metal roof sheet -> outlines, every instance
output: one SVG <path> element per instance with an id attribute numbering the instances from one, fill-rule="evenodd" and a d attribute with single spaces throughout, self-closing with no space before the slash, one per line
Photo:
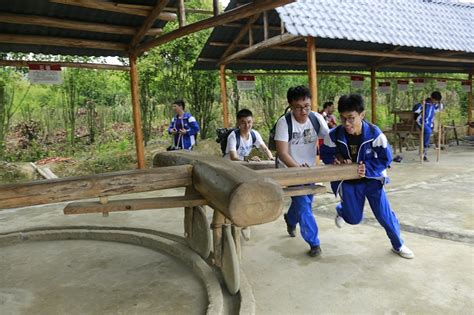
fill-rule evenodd
<path id="1" fill-rule="evenodd" d="M 306 70 L 306 55 L 304 37 L 309 36 L 315 37 L 317 50 L 321 48 L 383 52 L 414 53 L 429 56 L 451 56 L 474 60 L 474 4 L 462 4 L 455 0 L 440 0 L 436 1 L 420 0 L 298 0 L 295 2 L 268 12 L 270 31 L 270 37 L 280 34 L 281 19 L 285 22 L 286 31 L 292 34 L 302 36 L 303 39 L 284 45 L 298 50 L 284 50 L 274 47 L 239 60 L 232 61 L 226 65 L 226 69 L 245 70 Z M 367 70 L 382 59 L 392 62 L 378 65 L 377 71 L 428 72 L 461 72 L 474 71 L 473 63 L 459 63 L 370 56 L 359 56 L 344 54 L 317 53 L 317 66 L 319 70 Z M 206 70 L 217 69 L 219 60 L 228 46 L 241 30 L 238 26 L 222 25 L 214 29 L 195 64 L 196 69 Z M 257 28 L 253 30 L 253 43 L 263 42 L 263 19 L 261 15 L 254 24 Z M 241 50 L 249 43 L 247 34 L 241 40 L 236 50 Z M 236 8 L 237 0 L 231 0 L 226 10 Z M 247 19 L 239 21 L 241 26 L 245 24 Z M 247 1 L 238 0 L 239 4 Z M 442 71 L 435 69 L 442 66 Z"/>

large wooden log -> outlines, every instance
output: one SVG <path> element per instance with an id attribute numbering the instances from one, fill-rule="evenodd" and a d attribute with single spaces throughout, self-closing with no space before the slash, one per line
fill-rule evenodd
<path id="1" fill-rule="evenodd" d="M 270 178 L 265 178 L 254 171 L 243 166 L 238 163 L 234 163 L 229 160 L 216 157 L 204 156 L 194 152 L 180 151 L 178 152 L 166 152 L 156 154 L 154 158 L 154 166 L 171 166 L 189 164 L 193 164 L 193 187 L 208 201 L 210 206 L 222 213 L 237 226 L 247 226 L 265 223 L 273 221 L 281 215 L 284 196 L 281 187 Z"/>
<path id="2" fill-rule="evenodd" d="M 0 185 L 0 209 L 26 206 L 76 200 L 97 197 L 149 191 L 188 186 L 192 184 L 192 165 L 183 165 L 175 167 L 117 172 L 86 176 L 36 181 L 27 183 Z"/>

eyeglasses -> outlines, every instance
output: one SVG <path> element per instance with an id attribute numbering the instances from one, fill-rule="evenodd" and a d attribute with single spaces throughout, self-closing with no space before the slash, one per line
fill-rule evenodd
<path id="1" fill-rule="evenodd" d="M 311 106 L 309 105 L 302 107 L 293 107 L 293 110 L 302 112 L 305 111 L 307 112 L 311 110 Z"/>
<path id="2" fill-rule="evenodd" d="M 353 124 L 358 117 L 359 117 L 361 116 L 345 117 L 341 115 L 340 118 L 342 123 L 348 122 L 349 123 Z"/>

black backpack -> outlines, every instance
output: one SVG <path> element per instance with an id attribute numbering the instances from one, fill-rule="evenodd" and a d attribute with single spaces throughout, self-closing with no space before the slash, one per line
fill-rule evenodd
<path id="1" fill-rule="evenodd" d="M 275 123 L 270 131 L 269 135 L 268 148 L 271 150 L 275 151 L 276 149 L 275 135 L 276 131 L 276 126 L 278 121 L 281 117 L 285 116 L 286 121 L 288 126 L 288 142 L 290 142 L 292 138 L 293 132 L 291 114 L 292 113 L 287 110 L 291 107 L 287 107 L 284 114 L 280 116 L 278 120 Z M 314 113 L 315 112 L 310 112 L 308 116 L 317 134 L 318 134 L 320 129 L 320 125 L 319 121 Z"/>
<path id="2" fill-rule="evenodd" d="M 222 153 L 224 157 L 226 153 L 227 144 L 229 135 L 233 132 L 237 133 L 236 134 L 236 147 L 237 151 L 240 146 L 240 130 L 237 128 L 218 128 L 217 130 L 216 128 L 217 137 L 216 142 L 221 144 L 220 145 Z M 251 132 L 252 144 L 254 145 L 256 141 L 256 135 L 255 133 L 252 129 Z"/>

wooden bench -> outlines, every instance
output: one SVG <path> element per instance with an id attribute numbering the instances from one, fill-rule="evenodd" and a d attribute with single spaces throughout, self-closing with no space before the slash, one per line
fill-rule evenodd
<path id="1" fill-rule="evenodd" d="M 408 111 L 393 111 L 394 117 L 394 123 L 391 132 L 395 135 L 394 147 L 394 151 L 396 154 L 397 143 L 401 154 L 403 145 L 406 145 L 408 150 L 410 140 L 412 143 L 415 150 L 417 148 L 416 144 L 419 140 L 421 131 L 418 127 L 414 118 L 414 114 L 412 111 Z"/>

